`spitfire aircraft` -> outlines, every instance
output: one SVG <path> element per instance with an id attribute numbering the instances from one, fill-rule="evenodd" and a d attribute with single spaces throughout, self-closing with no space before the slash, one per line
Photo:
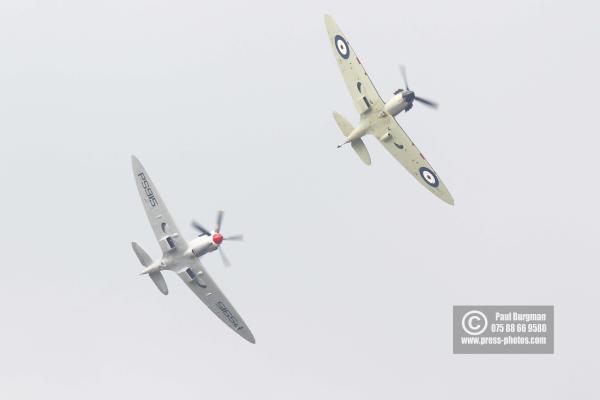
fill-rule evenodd
<path id="1" fill-rule="evenodd" d="M 136 242 L 131 243 L 133 250 L 144 268 L 141 274 L 147 274 L 163 294 L 167 295 L 168 291 L 166 283 L 161 271 L 168 270 L 175 272 L 206 306 L 234 331 L 251 343 L 255 343 L 255 338 L 241 317 L 213 281 L 200 262 L 200 256 L 219 249 L 225 265 L 229 264 L 220 246 L 226 240 L 242 240 L 242 235 L 222 236 L 221 229 L 223 214 L 222 210 L 218 212 L 216 226 L 212 232 L 195 222 L 191 224 L 200 232 L 200 236 L 188 242 L 182 237 L 157 190 L 143 166 L 136 157 L 132 156 L 133 173 L 139 193 L 151 226 L 162 251 L 161 259 L 153 260 Z"/>
<path id="2" fill-rule="evenodd" d="M 360 121 L 358 126 L 354 127 L 342 116 L 334 111 L 333 117 L 346 138 L 338 147 L 349 143 L 364 163 L 370 166 L 371 160 L 368 150 L 361 138 L 368 133 L 372 133 L 392 155 L 418 180 L 431 192 L 444 201 L 452 205 L 454 201 L 447 188 L 422 154 L 398 123 L 394 117 L 403 111 L 407 112 L 412 108 L 414 101 L 433 107 L 438 107 L 435 103 L 417 96 L 408 88 L 405 72 L 402 68 L 402 73 L 405 83 L 405 89 L 398 89 L 388 102 L 384 102 L 378 93 L 346 37 L 330 16 L 326 15 L 325 22 L 332 49 L 356 108 L 360 115 Z"/>

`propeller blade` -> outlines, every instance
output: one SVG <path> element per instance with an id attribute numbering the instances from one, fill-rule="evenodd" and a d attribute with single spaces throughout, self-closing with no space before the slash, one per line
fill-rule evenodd
<path id="1" fill-rule="evenodd" d="M 216 225 L 215 232 L 220 232 L 223 218 L 224 214 L 224 212 L 223 210 L 219 210 L 217 213 Z"/>
<path id="2" fill-rule="evenodd" d="M 408 84 L 406 71 L 406 67 L 403 65 L 399 65 L 399 68 L 402 75 L 406 90 L 410 90 Z"/>
<path id="3" fill-rule="evenodd" d="M 432 101 L 416 96 L 415 95 L 415 100 L 420 102 L 435 109 L 439 108 L 438 107 L 438 104 Z"/>
<path id="4" fill-rule="evenodd" d="M 224 240 L 242 241 L 244 240 L 244 238 L 242 234 L 235 234 L 237 235 L 233 235 L 225 237 L 224 236 Z"/>
<path id="5" fill-rule="evenodd" d="M 197 222 L 196 221 L 192 221 L 191 226 L 200 232 L 203 234 L 201 235 L 211 235 L 211 232 L 210 232 Z"/>
<path id="6" fill-rule="evenodd" d="M 231 265 L 230 261 L 229 260 L 226 256 L 224 252 L 220 246 L 219 247 L 219 253 L 222 259 L 222 261 L 225 267 L 230 267 Z"/>

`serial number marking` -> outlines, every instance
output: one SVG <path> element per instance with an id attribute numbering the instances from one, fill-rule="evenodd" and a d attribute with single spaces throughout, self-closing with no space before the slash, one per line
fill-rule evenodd
<path id="1" fill-rule="evenodd" d="M 234 326 L 239 330 L 243 328 L 244 327 L 240 326 L 237 320 L 233 315 L 229 309 L 227 308 L 223 302 L 219 301 L 217 305 L 221 311 L 231 323 Z"/>
<path id="2" fill-rule="evenodd" d="M 150 185 L 143 172 L 142 172 L 138 174 L 138 177 L 140 177 L 143 189 L 150 202 L 151 206 L 154 207 L 158 205 L 158 202 L 154 194 Z"/>

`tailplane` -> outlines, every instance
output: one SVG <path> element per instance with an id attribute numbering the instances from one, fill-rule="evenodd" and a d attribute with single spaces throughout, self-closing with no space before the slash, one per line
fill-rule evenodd
<path id="1" fill-rule="evenodd" d="M 336 112 L 334 112 L 333 115 L 336 122 L 338 126 L 346 138 L 347 137 L 348 137 L 353 130 L 354 129 L 353 127 L 343 116 Z"/>
<path id="2" fill-rule="evenodd" d="M 132 241 L 132 247 L 137 257 L 140 262 L 145 268 L 143 273 L 147 273 L 152 280 L 156 286 L 164 295 L 168 295 L 168 288 L 165 280 L 162 274 L 158 268 L 153 267 L 153 262 L 150 256 L 136 243 Z"/>
<path id="3" fill-rule="evenodd" d="M 348 140 L 343 143 L 350 141 L 352 147 L 355 151 L 361 160 L 367 165 L 371 165 L 371 159 L 368 151 L 365 144 L 360 137 L 352 140 Z M 343 116 L 336 112 L 334 112 L 333 115 L 336 122 L 345 137 L 349 137 L 355 129 Z"/>
<path id="4" fill-rule="evenodd" d="M 144 267 L 148 267 L 152 264 L 152 260 L 150 256 L 135 242 L 132 242 L 132 248 L 140 262 Z"/>
<path id="5" fill-rule="evenodd" d="M 366 165 L 370 165 L 371 163 L 371 159 L 368 151 L 362 139 L 359 138 L 352 141 L 351 144 L 352 148 L 353 148 L 360 158 Z"/>

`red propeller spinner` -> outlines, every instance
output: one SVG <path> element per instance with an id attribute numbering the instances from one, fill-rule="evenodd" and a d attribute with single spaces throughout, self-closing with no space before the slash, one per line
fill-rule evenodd
<path id="1" fill-rule="evenodd" d="M 223 235 L 217 232 L 218 233 L 214 233 L 212 236 L 213 243 L 217 245 L 220 245 L 224 239 Z"/>
<path id="2" fill-rule="evenodd" d="M 213 232 L 208 231 L 208 230 L 198 223 L 192 220 L 192 226 L 196 229 L 202 234 L 198 236 L 210 236 L 213 243 L 217 246 L 222 259 L 225 266 L 229 266 L 230 262 L 225 255 L 221 246 L 220 245 L 223 241 L 228 240 L 243 240 L 243 235 L 232 235 L 225 237 L 220 233 L 224 212 L 222 210 L 218 210 L 217 217 L 216 226 Z"/>

